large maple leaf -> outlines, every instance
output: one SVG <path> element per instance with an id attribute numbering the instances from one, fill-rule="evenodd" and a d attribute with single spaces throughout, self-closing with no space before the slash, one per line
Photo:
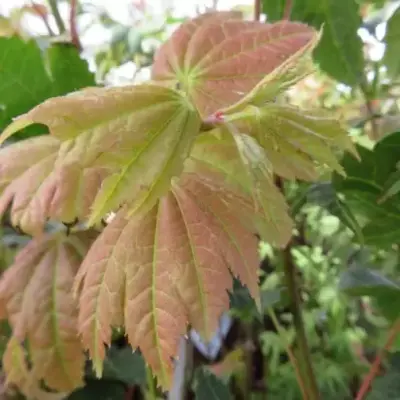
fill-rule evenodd
<path id="1" fill-rule="evenodd" d="M 265 24 L 257 22 L 245 21 L 222 16 L 217 21 L 214 17 L 191 20 L 181 25 L 161 48 L 156 56 L 152 71 L 153 79 L 179 86 L 187 93 L 204 118 L 220 109 L 236 103 L 265 78 L 276 70 L 280 66 L 291 59 L 294 55 L 318 40 L 319 34 L 312 28 L 303 24 L 284 21 L 273 24 Z"/>
<path id="2" fill-rule="evenodd" d="M 16 337 L 11 337 L 8 342 L 3 357 L 3 367 L 7 374 L 6 385 L 9 386 L 13 385 L 17 386 L 20 392 L 29 400 L 61 400 L 65 398 L 65 393 L 58 393 L 45 391 L 41 386 L 41 383 L 37 381 L 29 369 L 26 354 L 26 352 Z"/>
<path id="3" fill-rule="evenodd" d="M 3 214 L 11 202 L 11 220 L 14 226 L 17 226 L 26 233 L 36 235 L 42 232 L 46 222 L 50 218 L 69 223 L 86 218 L 90 213 L 91 207 L 106 172 L 105 168 L 98 166 L 85 166 L 77 162 L 67 162 L 63 165 L 60 161 L 63 151 L 62 143 L 56 138 L 49 136 L 41 136 L 22 141 L 5 147 L 0 150 L 0 214 Z"/>
<path id="4" fill-rule="evenodd" d="M 8 317 L 14 334 L 10 344 L 10 353 L 7 357 L 6 370 L 11 380 L 25 379 L 23 375 L 24 368 L 20 356 L 12 341 L 15 340 L 20 343 L 27 339 L 31 364 L 30 377 L 31 382 L 43 379 L 50 388 L 68 392 L 83 384 L 82 379 L 85 359 L 77 331 L 77 304 L 72 295 L 71 288 L 83 256 L 92 241 L 94 235 L 86 234 L 66 236 L 60 233 L 41 237 L 33 240 L 18 253 L 13 264 L 3 273 L 0 283 L 0 307 L 3 312 L 2 318 Z M 13 365 L 11 353 L 16 352 L 18 365 Z"/>
<path id="5" fill-rule="evenodd" d="M 165 388 L 170 386 L 173 365 L 171 359 L 176 356 L 179 338 L 186 330 L 187 322 L 207 339 L 215 332 L 220 315 L 229 307 L 228 293 L 232 284 L 232 274 L 238 277 L 248 286 L 253 297 L 259 299 L 257 270 L 258 266 L 256 227 L 255 221 L 264 218 L 255 207 L 251 195 L 243 185 L 234 183 L 228 164 L 236 162 L 226 157 L 227 172 L 205 163 L 200 154 L 188 161 L 185 174 L 173 182 L 170 192 L 161 198 L 158 204 L 145 215 L 127 217 L 125 210 L 120 211 L 95 242 L 84 261 L 75 283 L 75 291 L 80 299 L 79 325 L 84 345 L 88 347 L 96 369 L 100 376 L 105 353 L 104 343 L 109 344 L 111 339 L 111 326 L 124 325 L 131 345 L 139 348 Z M 241 163 L 237 154 L 235 159 Z"/>
<path id="6" fill-rule="evenodd" d="M 14 222 L 27 232 L 34 233 L 41 229 L 46 217 L 53 217 L 66 222 L 87 217 L 88 206 L 92 208 L 89 224 L 97 222 L 108 212 L 117 208 L 122 204 L 128 204 L 131 212 L 151 208 L 161 194 L 168 190 L 171 177 L 179 174 L 200 126 L 200 120 L 197 113 L 181 94 L 171 89 L 153 85 L 142 85 L 122 88 L 90 88 L 67 96 L 50 99 L 15 120 L 1 135 L 4 140 L 23 127 L 33 123 L 40 123 L 49 126 L 51 137 L 33 139 L 18 145 L 13 144 L 0 152 L 0 176 L 5 169 L 5 179 L 14 179 L 6 189 L 0 202 L 4 207 L 14 200 L 12 214 Z M 18 161 L 19 155 L 32 150 L 34 165 L 26 158 L 24 164 Z M 39 148 L 41 143 L 47 146 L 49 151 Z"/>

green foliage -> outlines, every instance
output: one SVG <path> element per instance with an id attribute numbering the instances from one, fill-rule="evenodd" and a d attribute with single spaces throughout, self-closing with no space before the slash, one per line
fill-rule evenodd
<path id="1" fill-rule="evenodd" d="M 221 380 L 217 379 L 214 375 L 201 369 L 198 369 L 195 379 L 195 385 L 194 389 L 195 395 L 196 400 L 231 400 L 232 397 L 226 384 L 224 384 Z"/>
<path id="2" fill-rule="evenodd" d="M 81 387 L 61 397 L 66 400 L 126 400 L 136 396 L 152 400 L 165 398 L 163 391 L 178 364 L 183 374 L 172 379 L 184 396 L 198 400 L 266 399 L 304 400 L 291 351 L 302 368 L 307 357 L 313 366 L 319 397 L 324 400 L 353 400 L 376 354 L 383 348 L 389 326 L 399 319 L 400 287 L 400 131 L 392 126 L 400 113 L 399 86 L 400 8 L 391 14 L 381 44 L 386 44 L 383 60 L 373 60 L 368 51 L 376 44 L 375 27 L 387 19 L 391 5 L 383 0 L 262 0 L 262 11 L 270 22 L 291 19 L 272 26 L 241 21 L 236 12 L 204 15 L 194 22 L 172 16 L 169 10 L 158 22 L 136 1 L 135 15 L 142 16 L 126 26 L 101 13 L 101 22 L 111 30 L 111 42 L 95 54 L 97 83 L 75 46 L 60 38 L 21 38 L 11 19 L 0 16 L 0 91 L 0 132 L 19 115 L 5 135 L 18 131 L 12 140 L 47 133 L 47 126 L 52 134 L 0 149 L 0 211 L 4 214 L 0 242 L 1 285 L 0 318 L 10 317 L 0 325 L 0 351 L 8 379 L 27 395 L 39 400 L 61 399 L 43 388 L 56 381 L 64 364 L 80 362 L 68 372 L 83 379 Z M 388 352 L 365 400 L 400 399 L 398 354 Z M 152 85 L 100 88 L 111 70 L 132 60 L 136 73 L 152 66 Z M 55 248 L 29 251 L 34 241 L 19 228 L 31 234 L 64 231 Z M 80 268 L 73 288 L 71 281 L 77 260 L 87 251 L 78 238 L 90 242 L 102 231 Z M 188 319 L 190 323 L 186 356 L 177 360 L 177 339 L 186 332 Z M 374 38 L 364 44 L 357 31 L 364 26 Z M 288 283 L 288 269 L 295 268 L 295 291 Z M 88 354 L 83 353 L 74 330 L 76 324 Z M 261 265 L 258 270 L 256 231 L 260 238 Z M 302 310 L 299 317 L 293 307 L 293 290 Z M 321 30 L 321 37 L 305 25 L 290 25 L 295 20 Z M 65 362 L 46 364 L 48 353 Z M 200 343 L 196 335 L 207 331 L 208 343 Z M 303 328 L 309 350 L 304 351 L 300 339 Z M 321 117 L 316 108 L 334 113 L 332 118 Z M 159 377 L 154 383 L 144 357 Z M 319 71 L 311 77 L 311 54 Z M 86 87 L 96 87 L 71 96 L 59 97 Z M 92 235 L 85 231 L 87 221 L 96 228 Z M 165 43 L 173 26 L 184 22 Z M 44 381 L 31 385 L 35 374 Z M 108 212 L 118 212 L 110 224 Z M 43 290 L 54 295 L 46 301 Z M 209 30 L 200 27 L 208 18 Z M 75 323 L 77 308 L 80 312 L 79 323 Z"/>
<path id="3" fill-rule="evenodd" d="M 18 37 L 4 38 L 0 37 L 0 49 L 1 53 L 0 64 L 0 131 L 4 129 L 15 117 L 28 111 L 33 107 L 51 97 L 61 95 L 89 86 L 95 86 L 94 75 L 88 71 L 87 63 L 81 59 L 76 48 L 68 44 L 53 44 L 46 50 L 44 55 L 34 40 L 24 41 Z M 20 138 L 45 132 L 45 127 L 27 128 L 24 134 L 19 134 Z"/>
<path id="4" fill-rule="evenodd" d="M 387 187 L 393 187 L 393 177 L 397 177 L 397 164 L 400 159 L 398 155 L 398 149 L 400 149 L 400 133 L 396 132 L 380 140 L 372 150 L 359 146 L 358 151 L 363 161 L 359 162 L 345 156 L 342 163 L 348 176 L 344 179 L 339 176 L 335 176 L 334 185 L 339 192 L 344 194 L 348 205 L 363 222 L 362 235 L 366 244 L 388 247 L 398 242 L 400 235 L 399 225 L 400 219 L 400 195 L 394 191 L 388 197 Z"/>
<path id="5" fill-rule="evenodd" d="M 322 70 L 337 80 L 351 86 L 357 86 L 362 83 L 364 64 L 361 39 L 357 36 L 357 31 L 361 24 L 361 20 L 358 7 L 356 0 L 300 0 L 292 2 L 294 3 L 290 10 L 290 19 L 296 21 L 301 21 L 319 28 L 323 25 L 324 27 L 323 34 L 320 42 L 314 52 L 314 59 Z M 272 21 L 281 20 L 284 16 L 286 0 L 263 0 L 263 12 L 267 14 L 267 19 Z"/>
<path id="6" fill-rule="evenodd" d="M 387 24 L 385 40 L 386 42 L 386 47 L 383 61 L 388 70 L 388 74 L 392 79 L 397 78 L 400 74 L 400 61 L 398 56 L 400 49 L 400 8 L 397 8 L 389 20 Z"/>

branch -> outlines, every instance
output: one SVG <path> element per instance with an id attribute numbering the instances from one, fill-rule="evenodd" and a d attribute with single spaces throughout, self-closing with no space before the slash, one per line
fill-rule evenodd
<path id="1" fill-rule="evenodd" d="M 286 0 L 285 5 L 283 16 L 283 20 L 290 20 L 291 12 L 292 10 L 293 0 Z"/>
<path id="2" fill-rule="evenodd" d="M 400 320 L 397 320 L 390 330 L 387 340 L 382 350 L 378 354 L 375 359 L 372 365 L 368 374 L 363 381 L 356 398 L 356 400 L 363 400 L 369 389 L 373 381 L 378 373 L 379 369 L 386 351 L 390 349 L 394 342 L 397 336 L 400 331 Z"/>
<path id="3" fill-rule="evenodd" d="M 72 42 L 79 51 L 82 51 L 82 48 L 79 37 L 76 23 L 77 7 L 77 0 L 71 0 L 70 3 L 70 11 L 69 20 L 70 28 L 71 40 Z"/>
<path id="4" fill-rule="evenodd" d="M 49 5 L 53 15 L 56 21 L 57 26 L 60 34 L 63 34 L 66 30 L 65 26 L 58 9 L 57 4 L 57 0 L 48 0 Z"/>
<path id="5" fill-rule="evenodd" d="M 179 354 L 178 361 L 175 367 L 173 385 L 168 395 L 168 400 L 183 399 L 185 398 L 185 395 L 188 371 L 191 371 L 193 366 L 192 365 L 193 355 L 192 353 L 193 349 L 189 339 L 185 339 L 184 337 L 181 337 L 179 347 Z"/>
<path id="6" fill-rule="evenodd" d="M 259 21 L 260 20 L 261 8 L 261 0 L 255 0 L 254 5 L 254 19 L 255 21 Z"/>
<path id="7" fill-rule="evenodd" d="M 365 103 L 369 120 L 371 124 L 372 134 L 374 140 L 377 140 L 379 136 L 379 127 L 376 121 L 376 115 L 373 104 L 374 95 L 376 84 L 377 86 L 378 75 L 375 75 L 374 82 L 372 86 L 372 92 L 364 78 L 364 82 L 361 83 L 360 88 L 363 94 L 365 99 Z"/>
<path id="8" fill-rule="evenodd" d="M 301 362 L 300 370 L 303 372 L 303 381 L 307 382 L 307 389 L 308 395 L 307 399 L 312 400 L 319 400 L 319 393 L 314 371 L 313 370 L 311 359 L 311 355 L 307 341 L 301 307 L 301 299 L 299 289 L 297 284 L 296 269 L 291 252 L 292 245 L 290 243 L 283 251 L 283 265 L 286 282 L 290 299 L 289 307 L 293 316 L 293 322 L 296 333 L 297 354 L 298 353 L 297 359 Z"/>
<path id="9" fill-rule="evenodd" d="M 303 399 L 307 399 L 307 392 L 305 388 L 305 385 L 301 376 L 300 370 L 297 361 L 289 344 L 286 338 L 286 334 L 284 330 L 280 324 L 272 307 L 268 307 L 267 311 L 275 327 L 284 346 L 289 359 L 292 364 L 295 371 L 296 378 L 300 388 L 303 398 Z"/>
<path id="10" fill-rule="evenodd" d="M 299 288 L 297 284 L 296 267 L 294 263 L 291 251 L 293 243 L 291 238 L 289 243 L 283 251 L 283 269 L 289 296 L 289 305 L 293 318 L 293 323 L 296 334 L 296 344 L 297 360 L 300 364 L 300 370 L 302 374 L 302 382 L 306 382 L 307 400 L 318 400 L 320 399 L 318 387 L 315 374 L 312 366 L 311 355 L 308 344 L 302 315 L 301 304 L 301 300 Z M 283 180 L 277 176 L 275 178 L 275 182 L 280 191 L 284 194 Z"/>
<path id="11" fill-rule="evenodd" d="M 48 21 L 47 16 L 43 11 L 42 13 L 42 8 L 40 7 L 35 6 L 35 3 L 31 0 L 31 5 L 33 9 L 34 9 L 36 13 L 42 20 L 50 36 L 55 36 L 55 34 L 50 25 Z"/>

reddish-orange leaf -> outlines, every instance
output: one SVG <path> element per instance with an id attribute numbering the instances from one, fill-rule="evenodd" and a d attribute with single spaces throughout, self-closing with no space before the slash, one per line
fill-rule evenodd
<path id="1" fill-rule="evenodd" d="M 314 29 L 306 25 L 286 21 L 273 24 L 263 24 L 256 22 L 230 20 L 216 21 L 212 19 L 206 19 L 196 24 L 188 23 L 177 29 L 168 42 L 160 50 L 156 57 L 153 67 L 153 78 L 157 80 L 164 80 L 179 83 L 180 87 L 187 92 L 203 117 L 210 115 L 219 109 L 227 107 L 235 103 L 243 97 L 267 75 L 271 73 L 294 54 L 299 51 L 313 41 L 317 35 Z"/>
<path id="2" fill-rule="evenodd" d="M 65 398 L 66 393 L 61 393 L 47 392 L 41 388 L 41 383 L 36 380 L 29 369 L 26 357 L 26 353 L 24 349 L 17 339 L 13 336 L 9 340 L 3 356 L 3 367 L 6 374 L 6 385 L 9 386 L 13 385 L 17 386 L 20 392 L 25 395 L 28 400 L 61 400 Z"/>
<path id="3" fill-rule="evenodd" d="M 138 346 L 164 388 L 168 388 L 171 382 L 173 364 L 170 360 L 177 355 L 178 342 L 188 323 L 208 338 L 215 333 L 221 313 L 229 308 L 228 292 L 233 284 L 229 269 L 248 286 L 253 296 L 258 300 L 257 271 L 259 262 L 257 254 L 257 240 L 253 230 L 249 229 L 250 221 L 244 217 L 254 208 L 247 195 L 221 186 L 222 180 L 215 179 L 212 171 L 205 176 L 200 169 L 195 172 L 187 173 L 173 182 L 172 190 L 160 200 L 157 206 L 143 216 L 127 217 L 124 210 L 119 211 L 114 219 L 106 228 L 89 251 L 76 280 L 75 292 L 80 296 L 79 327 L 84 345 L 90 351 L 97 373 L 101 374 L 104 355 L 104 344 L 110 344 L 111 326 L 124 325 L 130 342 L 134 348 Z"/>
<path id="4" fill-rule="evenodd" d="M 70 391 L 83 384 L 84 355 L 81 349 L 77 328 L 77 305 L 72 296 L 71 291 L 76 272 L 82 259 L 81 252 L 86 250 L 90 242 L 90 235 L 84 239 L 76 235 L 66 237 L 59 234 L 54 236 L 48 235 L 31 241 L 16 257 L 14 264 L 9 267 L 2 276 L 0 283 L 0 302 L 6 310 L 16 338 L 21 341 L 28 339 L 29 349 L 32 365 L 31 370 L 32 378 L 38 381 L 43 379 L 50 388 L 62 391 Z"/>
<path id="5" fill-rule="evenodd" d="M 91 206 L 107 171 L 106 169 L 100 166 L 85 166 L 82 160 L 70 160 L 63 158 L 70 154 L 65 152 L 65 143 L 61 144 L 56 138 L 47 135 L 21 141 L 1 149 L 0 154 L 0 214 L 4 213 L 11 203 L 11 219 L 13 224 L 20 227 L 25 232 L 36 235 L 41 233 L 47 219 L 52 218 L 68 223 L 72 222 L 76 219 L 83 219 L 89 215 Z M 73 147 L 71 141 L 68 146 Z"/>

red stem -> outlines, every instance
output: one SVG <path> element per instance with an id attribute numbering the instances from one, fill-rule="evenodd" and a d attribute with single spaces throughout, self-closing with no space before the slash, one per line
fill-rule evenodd
<path id="1" fill-rule="evenodd" d="M 283 16 L 283 20 L 290 20 L 291 11 L 292 11 L 293 0 L 286 0 L 285 5 L 284 13 Z"/>
<path id="2" fill-rule="evenodd" d="M 255 0 L 254 5 L 254 19 L 255 21 L 259 21 L 260 20 L 261 8 L 261 0 Z"/>
<path id="3" fill-rule="evenodd" d="M 382 350 L 379 352 L 374 361 L 367 376 L 364 379 L 355 400 L 363 400 L 367 393 L 373 381 L 379 372 L 379 368 L 381 364 L 386 351 L 390 349 L 400 330 L 400 322 L 398 319 L 395 323 L 390 330 L 387 340 Z"/>
<path id="4" fill-rule="evenodd" d="M 72 42 L 79 51 L 82 51 L 82 47 L 80 42 L 76 24 L 77 4 L 77 0 L 71 0 L 70 3 L 70 13 L 69 18 L 70 28 L 71 40 Z"/>

